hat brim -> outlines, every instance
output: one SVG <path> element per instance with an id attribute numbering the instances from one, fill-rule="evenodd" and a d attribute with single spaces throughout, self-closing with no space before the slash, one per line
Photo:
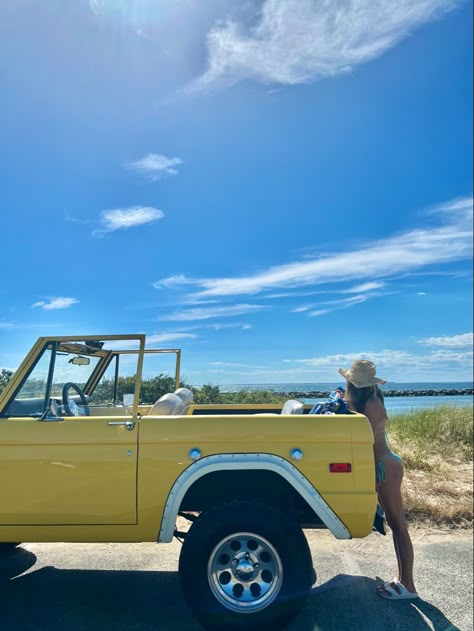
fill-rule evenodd
<path id="1" fill-rule="evenodd" d="M 348 370 L 341 369 L 337 370 L 344 378 L 355 386 L 360 388 L 363 387 L 369 387 L 375 385 L 382 385 L 386 384 L 386 380 L 376 377 L 375 376 L 371 379 L 361 382 L 362 381 L 357 382 L 353 381 L 353 377 L 350 369 Z"/>

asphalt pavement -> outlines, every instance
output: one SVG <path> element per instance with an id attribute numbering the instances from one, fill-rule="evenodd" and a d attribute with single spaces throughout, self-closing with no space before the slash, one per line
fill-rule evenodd
<path id="1" fill-rule="evenodd" d="M 0 558 L 0 631 L 152 631 L 202 631 L 191 615 L 181 594 L 177 569 L 180 544 L 176 541 L 171 544 L 91 544 L 33 543 L 23 544 L 13 554 Z M 412 602 L 387 602 L 374 594 L 378 579 L 389 580 L 395 575 L 395 558 L 390 537 L 374 534 L 363 540 L 337 541 L 326 531 L 307 531 L 318 578 L 305 608 L 287 631 L 427 631 L 473 631 L 473 544 L 471 531 L 447 532 L 417 530 L 412 532 L 415 548 L 415 577 L 420 598 Z"/>

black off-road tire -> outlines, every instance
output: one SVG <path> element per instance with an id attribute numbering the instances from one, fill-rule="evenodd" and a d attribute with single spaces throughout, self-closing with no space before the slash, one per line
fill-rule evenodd
<path id="1" fill-rule="evenodd" d="M 180 557 L 179 568 L 181 583 L 184 594 L 195 616 L 206 629 L 233 631 L 269 631 L 283 628 L 303 607 L 315 578 L 309 547 L 305 536 L 300 527 L 284 514 L 272 507 L 256 501 L 236 501 L 219 505 L 203 512 L 190 529 L 184 541 Z M 246 598 L 250 603 L 250 610 L 245 610 L 239 598 Z"/>

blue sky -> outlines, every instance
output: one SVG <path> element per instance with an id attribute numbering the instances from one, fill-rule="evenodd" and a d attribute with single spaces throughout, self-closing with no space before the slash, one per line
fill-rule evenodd
<path id="1" fill-rule="evenodd" d="M 4 0 L 0 6 L 0 157 L 3 279 L 0 288 L 0 367 L 15 369 L 38 335 L 148 333 L 151 346 L 183 348 L 183 374 L 191 383 L 264 383 L 340 381 L 336 370 L 363 356 L 377 362 L 378 374 L 391 381 L 472 380 L 472 6 L 467 1 L 425 0 L 250 0 L 238 3 L 227 0 Z"/>

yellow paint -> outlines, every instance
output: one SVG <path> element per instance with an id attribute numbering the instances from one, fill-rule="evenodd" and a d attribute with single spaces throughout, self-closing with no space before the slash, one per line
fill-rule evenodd
<path id="1" fill-rule="evenodd" d="M 299 415 L 287 416 L 250 414 L 249 411 L 275 409 L 273 405 L 217 406 L 221 414 L 165 417 L 139 416 L 149 408 L 138 405 L 139 396 L 136 391 L 133 413 L 121 408 L 92 408 L 94 417 L 80 416 L 45 422 L 32 418 L 0 418 L 0 541 L 156 541 L 168 495 L 177 478 L 191 463 L 187 452 L 197 446 L 204 456 L 225 453 L 271 453 L 292 462 L 316 489 L 356 538 L 366 536 L 371 530 L 376 504 L 372 431 L 366 418 L 360 415 L 335 416 Z M 96 335 L 57 338 L 40 338 L 0 398 L 0 414 L 20 382 L 28 372 L 46 343 L 52 339 L 68 341 L 97 339 Z M 138 368 L 141 373 L 145 339 L 142 335 L 128 336 L 104 336 L 99 339 L 138 340 L 140 345 Z M 352 464 L 352 473 L 336 474 L 328 472 L 330 462 L 347 462 Z M 297 464 L 290 459 L 290 450 L 296 446 L 304 451 L 304 459 Z M 132 420 L 136 423 L 132 432 L 123 426 L 109 426 L 110 422 Z M 216 406 L 200 406 L 205 411 L 216 411 Z M 240 411 L 238 415 L 225 412 Z"/>
<path id="2" fill-rule="evenodd" d="M 107 424 L 111 417 L 68 417 L 61 421 L 44 422 L 29 418 L 0 419 L 0 525 L 113 524 L 137 524 L 136 500 L 137 428 L 130 432 L 123 426 L 111 426 Z M 128 418 L 123 416 L 115 420 L 124 421 Z"/>
<path id="3" fill-rule="evenodd" d="M 221 453 L 271 453 L 286 459 L 300 470 L 345 524 L 353 536 L 365 536 L 371 532 L 376 504 L 373 453 L 373 435 L 367 419 L 361 415 L 339 416 L 263 416 L 243 415 L 229 416 L 143 417 L 140 424 L 139 495 L 139 524 L 151 523 L 162 514 L 169 491 L 176 479 L 190 463 L 188 452 L 191 447 L 199 447 L 203 457 Z M 352 464 L 352 473 L 329 473 L 330 462 L 347 462 Z M 303 460 L 297 464 L 290 459 L 290 450 L 295 447 L 301 448 L 305 454 Z M 358 443 L 353 447 L 350 442 L 351 434 Z M 159 484 L 150 484 L 150 480 L 159 480 Z"/>

